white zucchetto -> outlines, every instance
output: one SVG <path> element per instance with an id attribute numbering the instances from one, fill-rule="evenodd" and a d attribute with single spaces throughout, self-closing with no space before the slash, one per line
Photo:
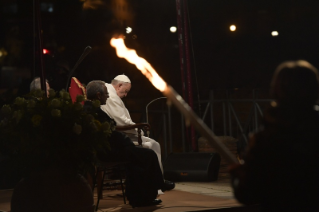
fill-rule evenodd
<path id="1" fill-rule="evenodd" d="M 121 82 L 131 83 L 130 79 L 125 75 L 119 75 L 115 77 L 114 80 L 123 81 Z"/>

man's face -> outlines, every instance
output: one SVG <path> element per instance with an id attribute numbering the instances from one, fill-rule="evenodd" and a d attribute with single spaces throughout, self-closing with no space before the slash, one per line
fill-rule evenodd
<path id="1" fill-rule="evenodd" d="M 122 98 L 126 97 L 131 88 L 131 83 L 120 83 L 116 89 L 117 95 L 121 98 Z"/>
<path id="2" fill-rule="evenodd" d="M 107 98 L 109 98 L 109 94 L 107 89 L 105 85 L 103 89 L 104 92 L 102 93 L 97 93 L 100 95 L 98 95 L 100 102 L 101 105 L 105 105 L 106 103 Z"/>

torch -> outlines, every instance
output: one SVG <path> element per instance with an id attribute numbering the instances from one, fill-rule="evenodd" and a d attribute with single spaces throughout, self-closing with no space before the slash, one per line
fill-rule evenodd
<path id="1" fill-rule="evenodd" d="M 187 124 L 188 125 L 192 124 L 197 131 L 204 137 L 206 138 L 209 143 L 213 146 L 226 161 L 230 164 L 238 163 L 238 160 L 236 158 L 227 148 L 220 140 L 194 112 L 188 104 L 184 100 L 171 86 L 167 85 L 165 81 L 159 76 L 155 70 L 145 59 L 138 56 L 135 50 L 127 48 L 124 43 L 123 38 L 112 38 L 110 42 L 111 46 L 115 48 L 117 56 L 121 58 L 125 58 L 128 62 L 135 65 L 149 80 L 154 86 L 166 96 L 169 104 L 173 103 L 177 108 L 184 116 Z"/>

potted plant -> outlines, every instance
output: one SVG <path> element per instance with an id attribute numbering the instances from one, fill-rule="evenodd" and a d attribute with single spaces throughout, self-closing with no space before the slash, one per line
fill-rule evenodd
<path id="1" fill-rule="evenodd" d="M 113 128 L 108 122 L 101 123 L 95 118 L 96 114 L 92 111 L 84 111 L 81 103 L 85 98 L 82 96 L 77 96 L 76 102 L 72 103 L 69 93 L 63 90 L 58 93 L 51 89 L 49 92 L 49 98 L 45 96 L 43 91 L 37 89 L 24 97 L 17 97 L 11 105 L 3 105 L 1 109 L 0 134 L 0 154 L 11 161 L 11 168 L 20 172 L 24 180 L 18 184 L 14 191 L 12 199 L 12 205 L 14 198 L 18 205 L 23 205 L 19 199 L 23 199 L 24 193 L 17 194 L 17 190 L 28 185 L 29 194 L 34 187 L 34 183 L 44 186 L 47 184 L 55 185 L 53 189 L 59 188 L 58 195 L 64 192 L 58 187 L 61 183 L 66 187 L 79 179 L 79 173 L 85 176 L 89 173 L 94 174 L 94 165 L 99 162 L 96 158 L 96 152 L 106 150 L 109 146 L 108 140 Z M 46 196 L 42 193 L 42 197 L 44 202 L 49 198 L 53 199 L 52 194 Z M 99 101 L 93 103 L 94 106 L 99 107 Z M 47 187 L 41 192 L 48 192 L 49 188 Z M 53 183 L 56 178 L 59 183 Z M 65 203 L 61 204 L 59 207 L 64 207 Z M 90 198 L 93 200 L 92 193 Z M 60 208 L 59 211 L 64 211 Z"/>

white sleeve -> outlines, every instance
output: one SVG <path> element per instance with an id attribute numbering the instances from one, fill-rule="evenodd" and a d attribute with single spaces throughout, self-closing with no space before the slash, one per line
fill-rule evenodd
<path id="1" fill-rule="evenodd" d="M 113 98 L 109 98 L 106 102 L 106 105 L 101 105 L 101 109 L 105 112 L 112 118 L 114 119 L 117 125 L 118 126 L 131 125 L 135 124 L 131 119 L 131 118 L 128 111 L 121 101 L 122 100 L 118 101 L 117 99 Z"/>

